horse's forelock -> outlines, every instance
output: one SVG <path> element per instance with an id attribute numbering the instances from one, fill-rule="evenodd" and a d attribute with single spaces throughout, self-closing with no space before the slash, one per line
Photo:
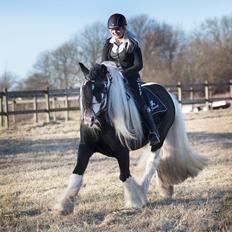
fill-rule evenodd
<path id="1" fill-rule="evenodd" d="M 107 73 L 107 69 L 105 65 L 101 64 L 95 64 L 90 70 L 89 76 L 92 81 L 101 82 L 106 80 L 107 79 L 106 75 Z"/>

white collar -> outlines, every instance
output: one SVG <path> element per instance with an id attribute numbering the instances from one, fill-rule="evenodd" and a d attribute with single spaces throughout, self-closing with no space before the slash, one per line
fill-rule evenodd
<path id="1" fill-rule="evenodd" d="M 113 44 L 117 42 L 116 41 L 115 37 L 112 36 L 109 42 Z"/>
<path id="2" fill-rule="evenodd" d="M 123 42 L 119 45 L 120 47 L 123 43 L 124 45 L 129 42 L 129 38 L 124 35 Z M 112 44 L 117 44 L 115 37 L 112 36 L 109 42 Z"/>

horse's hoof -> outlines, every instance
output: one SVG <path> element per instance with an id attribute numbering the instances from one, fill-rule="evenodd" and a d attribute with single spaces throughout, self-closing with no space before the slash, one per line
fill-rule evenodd
<path id="1" fill-rule="evenodd" d="M 74 210 L 66 210 L 54 209 L 53 212 L 55 215 L 66 216 L 74 212 L 72 211 Z"/>
<path id="2" fill-rule="evenodd" d="M 65 216 L 70 214 L 73 213 L 74 209 L 74 205 L 68 204 L 64 207 L 63 207 L 59 204 L 55 205 L 55 206 L 53 210 L 54 214 L 59 215 Z"/>
<path id="3" fill-rule="evenodd" d="M 162 186 L 160 190 L 162 190 L 160 192 L 163 197 L 166 198 L 172 198 L 172 196 L 174 192 L 174 187 L 172 186 L 164 186 L 166 187 Z"/>
<path id="4" fill-rule="evenodd" d="M 146 203 L 142 202 L 144 203 L 140 202 L 141 203 L 135 202 L 137 203 L 126 203 L 124 208 L 127 209 L 139 209 L 144 207 L 148 204 Z"/>

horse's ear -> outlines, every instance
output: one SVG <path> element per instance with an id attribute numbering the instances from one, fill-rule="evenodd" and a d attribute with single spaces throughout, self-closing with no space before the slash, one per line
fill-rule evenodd
<path id="1" fill-rule="evenodd" d="M 89 73 L 89 69 L 85 67 L 86 66 L 82 63 L 79 63 L 81 70 L 83 73 L 86 79 L 87 78 L 88 78 Z"/>
<path id="2" fill-rule="evenodd" d="M 106 65 L 102 64 L 101 65 L 102 69 L 104 70 L 105 74 L 107 73 L 107 69 Z"/>

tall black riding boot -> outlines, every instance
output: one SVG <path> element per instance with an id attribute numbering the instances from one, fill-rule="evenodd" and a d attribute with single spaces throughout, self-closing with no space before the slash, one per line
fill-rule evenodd
<path id="1" fill-rule="evenodd" d="M 144 106 L 142 111 L 142 115 L 146 122 L 148 126 L 149 130 L 149 136 L 150 146 L 156 145 L 156 144 L 160 143 L 160 136 L 158 130 L 154 121 L 152 117 L 152 115 L 150 111 L 150 108 L 146 106 Z"/>

